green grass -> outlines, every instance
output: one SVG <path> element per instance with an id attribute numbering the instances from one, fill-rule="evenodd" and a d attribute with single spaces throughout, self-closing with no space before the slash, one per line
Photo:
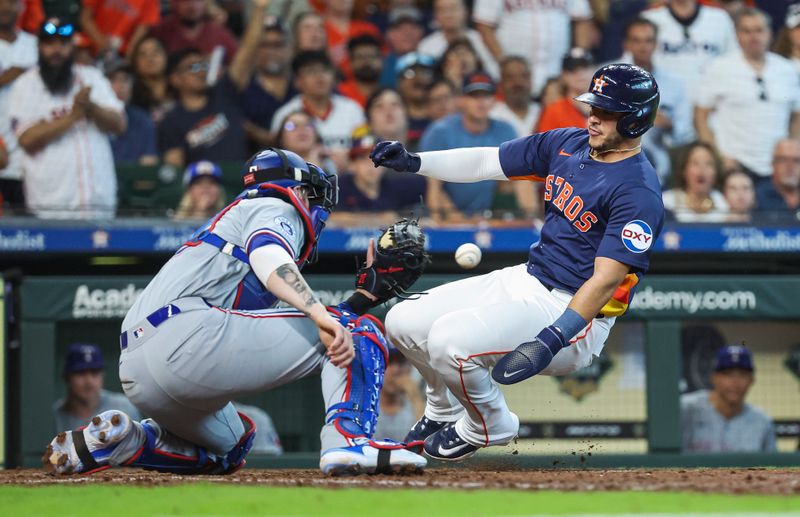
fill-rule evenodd
<path id="1" fill-rule="evenodd" d="M 481 490 L 470 491 L 397 489 L 388 490 L 252 487 L 225 485 L 194 484 L 165 487 L 82 486 L 0 487 L 0 515 L 9 516 L 110 517 L 181 516 L 326 516 L 359 517 L 375 515 L 381 517 L 405 516 L 424 517 L 517 516 L 543 514 L 557 515 L 574 514 L 697 513 L 800 512 L 800 496 L 737 496 L 713 494 L 620 492 L 536 492 Z"/>

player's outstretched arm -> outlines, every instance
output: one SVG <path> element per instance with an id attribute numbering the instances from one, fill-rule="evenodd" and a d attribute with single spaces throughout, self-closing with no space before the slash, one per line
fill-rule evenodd
<path id="1" fill-rule="evenodd" d="M 402 172 L 410 172 L 450 182 L 461 183 L 468 183 L 486 180 L 507 180 L 500 163 L 498 147 L 487 147 L 465 148 L 440 151 L 423 152 L 418 154 L 409 152 L 400 141 L 383 141 L 377 143 L 371 152 L 370 157 L 376 167 L 383 166 Z"/>
<path id="2" fill-rule="evenodd" d="M 606 257 L 596 257 L 595 262 L 595 269 L 593 274 L 576 293 L 565 311 L 553 324 L 543 329 L 532 341 L 521 344 L 513 351 L 502 357 L 492 372 L 492 376 L 495 381 L 502 384 L 514 384 L 538 374 L 548 366 L 557 352 L 570 344 L 570 340 L 589 324 L 613 295 L 618 286 L 623 282 L 630 269 L 628 265 Z"/>
<path id="3" fill-rule="evenodd" d="M 320 329 L 320 339 L 328 350 L 328 355 L 335 366 L 346 367 L 354 358 L 352 336 L 340 323 L 329 314 L 326 308 L 318 299 L 303 277 L 290 255 L 279 245 L 268 245 L 253 250 L 250 254 L 250 264 L 256 275 L 272 294 L 281 300 L 307 315 Z"/>

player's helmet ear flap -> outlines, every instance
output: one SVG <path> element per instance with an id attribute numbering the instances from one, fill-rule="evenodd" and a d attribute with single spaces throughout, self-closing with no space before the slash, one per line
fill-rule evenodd
<path id="1" fill-rule="evenodd" d="M 600 68 L 594 74 L 588 91 L 574 99 L 606 111 L 618 113 L 626 113 L 618 120 L 617 131 L 625 138 L 635 138 L 642 135 L 653 126 L 657 113 L 660 97 L 657 83 L 651 73 L 637 66 L 629 64 L 611 64 Z"/>

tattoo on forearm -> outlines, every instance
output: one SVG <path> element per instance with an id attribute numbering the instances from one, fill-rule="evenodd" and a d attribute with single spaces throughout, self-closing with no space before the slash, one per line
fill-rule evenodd
<path id="1" fill-rule="evenodd" d="M 309 308 L 318 302 L 313 292 L 307 284 L 297 268 L 294 264 L 285 264 L 280 266 L 276 270 L 277 275 L 296 291 L 295 292 L 301 296 L 305 308 Z"/>

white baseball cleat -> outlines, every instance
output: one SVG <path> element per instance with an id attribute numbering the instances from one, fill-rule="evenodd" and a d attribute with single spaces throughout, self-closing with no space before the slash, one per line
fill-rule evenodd
<path id="1" fill-rule="evenodd" d="M 406 449 L 404 445 L 390 440 L 380 441 L 366 440 L 362 443 L 348 447 L 329 449 L 321 455 L 320 468 L 325 475 L 332 476 L 348 476 L 364 474 L 420 474 L 428 462 L 425 458 Z"/>
<path id="2" fill-rule="evenodd" d="M 114 452 L 122 440 L 129 435 L 133 426 L 132 419 L 122 411 L 110 410 L 93 417 L 88 426 L 78 430 L 60 432 L 47 447 L 42 459 L 45 470 L 55 474 L 66 474 L 79 473 L 88 474 L 110 468 L 109 458 Z"/>

